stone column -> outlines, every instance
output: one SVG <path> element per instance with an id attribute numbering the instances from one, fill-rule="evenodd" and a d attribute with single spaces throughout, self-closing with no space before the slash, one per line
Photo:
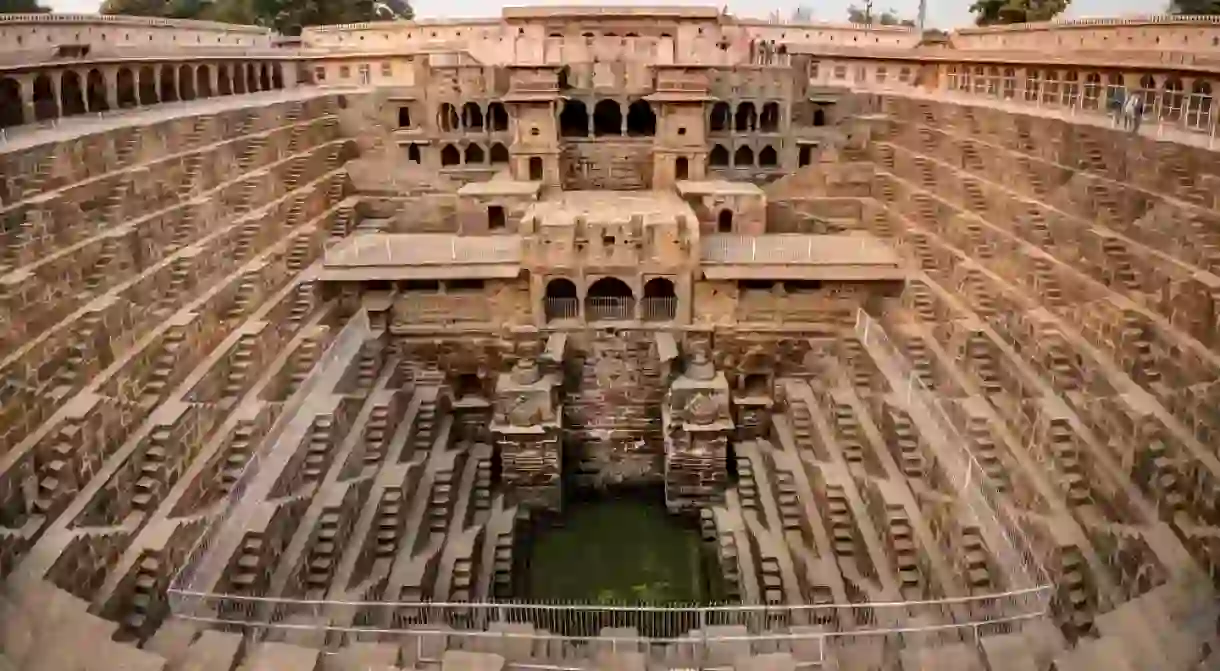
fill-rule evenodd
<path id="1" fill-rule="evenodd" d="M 117 87 L 117 78 L 118 66 L 109 66 L 102 69 L 105 85 L 105 93 L 108 106 L 112 110 L 118 110 Z"/>
<path id="2" fill-rule="evenodd" d="M 24 74 L 16 76 L 20 87 L 20 93 L 21 103 L 23 107 L 25 123 L 33 123 L 36 119 L 33 101 L 33 74 Z"/>
<path id="3" fill-rule="evenodd" d="M 220 95 L 219 86 L 219 68 L 222 66 L 218 63 L 208 63 L 208 73 L 211 97 Z"/>

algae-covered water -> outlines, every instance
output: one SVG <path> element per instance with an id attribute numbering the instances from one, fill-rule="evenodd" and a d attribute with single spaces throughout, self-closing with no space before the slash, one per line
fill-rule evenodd
<path id="1" fill-rule="evenodd" d="M 608 497 L 567 502 L 561 519 L 537 530 L 529 558 L 529 599 L 535 601 L 554 601 L 607 604 L 667 605 L 705 602 L 709 595 L 708 579 L 705 575 L 700 537 L 696 526 L 668 514 L 663 504 L 648 497 Z"/>

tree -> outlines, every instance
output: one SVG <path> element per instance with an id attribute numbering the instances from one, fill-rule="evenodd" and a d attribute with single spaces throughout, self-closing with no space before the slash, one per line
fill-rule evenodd
<path id="1" fill-rule="evenodd" d="M 0 14 L 21 13 L 46 13 L 51 11 L 50 8 L 40 6 L 36 0 L 0 0 Z"/>
<path id="2" fill-rule="evenodd" d="M 1168 10 L 1171 14 L 1182 15 L 1215 15 L 1220 14 L 1220 0 L 1172 0 Z"/>
<path id="3" fill-rule="evenodd" d="M 991 25 L 1049 21 L 1067 8 L 1070 0 L 976 0 L 969 10 L 975 15 L 976 24 L 982 26 Z"/>
<path id="4" fill-rule="evenodd" d="M 873 14 L 872 0 L 867 0 L 863 8 L 853 5 L 848 7 L 849 22 L 868 25 L 875 24 L 890 26 L 902 25 L 907 26 L 915 26 L 914 20 L 901 18 L 894 9 L 886 9 L 879 15 Z"/>

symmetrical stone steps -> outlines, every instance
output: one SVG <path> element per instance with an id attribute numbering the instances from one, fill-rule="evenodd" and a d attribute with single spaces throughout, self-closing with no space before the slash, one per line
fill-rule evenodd
<path id="1" fill-rule="evenodd" d="M 335 569 L 338 553 L 338 546 L 342 541 L 340 534 L 340 524 L 342 520 L 341 508 L 326 508 L 318 518 L 318 530 L 308 553 L 306 584 L 310 591 L 324 594 L 329 587 L 331 578 Z"/>
<path id="2" fill-rule="evenodd" d="M 240 476 L 246 465 L 254 448 L 253 441 L 255 429 L 253 422 L 247 421 L 239 421 L 236 426 L 226 448 L 224 464 L 221 470 L 221 490 L 227 496 Z"/>
<path id="3" fill-rule="evenodd" d="M 444 468 L 435 474 L 428 501 L 427 516 L 427 530 L 434 535 L 443 535 L 448 532 L 455 501 L 454 482 L 454 470 L 450 468 Z"/>
<path id="4" fill-rule="evenodd" d="M 858 466 L 862 468 L 865 464 L 865 448 L 862 441 L 860 426 L 853 407 L 846 400 L 836 399 L 833 402 L 833 423 L 836 440 L 846 462 L 851 466 Z"/>
<path id="5" fill-rule="evenodd" d="M 156 428 L 149 437 L 149 443 L 139 461 L 139 474 L 135 486 L 135 492 L 132 498 L 132 505 L 135 510 L 149 513 L 160 500 L 164 490 L 168 486 L 167 459 L 168 451 L 173 449 L 171 428 L 162 426 Z"/>
<path id="6" fill-rule="evenodd" d="M 319 415 L 314 421 L 306 439 L 307 443 L 303 467 L 301 473 L 304 482 L 316 482 L 320 480 L 325 472 L 333 455 L 333 450 L 336 439 L 337 428 L 334 417 L 330 415 Z"/>
<path id="7" fill-rule="evenodd" d="M 497 534 L 494 540 L 493 575 L 492 596 L 497 599 L 511 599 L 516 597 L 513 577 L 515 561 L 515 531 L 508 531 Z"/>
<path id="8" fill-rule="evenodd" d="M 387 487 L 383 492 L 377 511 L 375 526 L 375 556 L 380 559 L 391 559 L 397 554 L 400 542 L 400 533 L 402 528 L 405 511 L 403 504 L 403 490 L 399 487 Z"/>
<path id="9" fill-rule="evenodd" d="M 257 363 L 255 356 L 258 340 L 258 335 L 251 333 L 243 333 L 239 338 L 228 363 L 228 370 L 221 396 L 224 400 L 233 401 L 243 394 L 250 374 Z"/>
<path id="10" fill-rule="evenodd" d="M 390 438 L 389 431 L 389 423 L 390 407 L 388 403 L 379 403 L 371 410 L 368 421 L 365 426 L 363 439 L 364 443 L 364 461 L 366 465 L 373 464 L 379 464 L 385 457 L 386 444 Z"/>
<path id="11" fill-rule="evenodd" d="M 857 553 L 856 529 L 846 494 L 842 486 L 835 484 L 827 484 L 825 490 L 825 507 L 828 525 L 832 540 L 832 550 L 836 557 L 847 558 L 854 557 Z"/>
<path id="12" fill-rule="evenodd" d="M 304 340 L 293 355 L 293 363 L 291 364 L 287 390 L 289 394 L 295 393 L 297 389 L 301 386 L 311 373 L 322 353 L 318 342 L 313 336 Z"/>

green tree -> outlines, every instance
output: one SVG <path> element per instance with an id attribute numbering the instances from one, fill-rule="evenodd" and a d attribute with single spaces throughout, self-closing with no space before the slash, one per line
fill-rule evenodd
<path id="1" fill-rule="evenodd" d="M 893 8 L 887 9 L 878 14 L 874 14 L 871 0 L 868 0 L 862 8 L 854 5 L 848 7 L 849 22 L 860 24 L 876 24 L 888 26 L 902 25 L 907 26 L 915 26 L 915 21 L 908 19 L 902 19 Z"/>
<path id="2" fill-rule="evenodd" d="M 982 26 L 991 25 L 1049 21 L 1067 8 L 1070 0 L 976 0 L 969 9 L 975 16 L 976 24 Z"/>
<path id="3" fill-rule="evenodd" d="M 1182 15 L 1215 15 L 1220 14 L 1220 0 L 1171 0 L 1168 11 L 1173 14 Z"/>
<path id="4" fill-rule="evenodd" d="M 21 13 L 44 13 L 51 12 L 49 8 L 40 6 L 36 0 L 0 0 L 0 14 Z"/>

